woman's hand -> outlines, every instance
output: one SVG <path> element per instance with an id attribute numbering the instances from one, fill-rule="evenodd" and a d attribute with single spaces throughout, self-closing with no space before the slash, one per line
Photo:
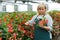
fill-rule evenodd
<path id="1" fill-rule="evenodd" d="M 41 21 L 39 21 L 39 27 L 46 29 L 47 31 L 51 29 L 50 28 L 46 26 L 44 26 L 44 24 L 43 20 Z"/>
<path id="2" fill-rule="evenodd" d="M 27 25 L 34 26 L 36 23 L 35 22 L 31 23 L 30 22 L 26 22 L 25 25 Z M 31 25 L 31 24 L 32 24 L 33 25 Z"/>
<path id="3" fill-rule="evenodd" d="M 25 25 L 29 25 L 29 22 L 26 22 Z"/>

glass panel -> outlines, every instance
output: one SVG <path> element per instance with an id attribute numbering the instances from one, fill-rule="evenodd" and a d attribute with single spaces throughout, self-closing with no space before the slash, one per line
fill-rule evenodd
<path id="1" fill-rule="evenodd" d="M 14 12 L 14 5 L 6 5 L 6 12 Z"/>

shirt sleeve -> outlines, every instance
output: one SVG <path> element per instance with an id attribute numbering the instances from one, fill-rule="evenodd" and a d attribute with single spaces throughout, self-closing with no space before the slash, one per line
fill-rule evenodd
<path id="1" fill-rule="evenodd" d="M 28 21 L 29 25 L 32 26 L 36 17 L 38 16 L 36 15 L 34 15 L 31 20 Z"/>
<path id="2" fill-rule="evenodd" d="M 48 21 L 47 25 L 50 29 L 51 32 L 53 29 L 53 21 L 51 16 L 49 14 L 47 17 Z"/>

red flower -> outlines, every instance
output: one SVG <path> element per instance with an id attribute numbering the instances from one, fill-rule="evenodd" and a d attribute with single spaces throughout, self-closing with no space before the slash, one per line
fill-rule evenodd
<path id="1" fill-rule="evenodd" d="M 6 22 L 6 19 L 4 19 L 4 22 Z"/>
<path id="2" fill-rule="evenodd" d="M 29 33 L 28 30 L 25 34 L 26 35 L 30 34 Z"/>
<path id="3" fill-rule="evenodd" d="M 30 32 L 30 38 L 33 38 L 33 34 L 34 33 Z"/>
<path id="4" fill-rule="evenodd" d="M 32 25 L 31 30 L 34 30 L 34 27 Z"/>
<path id="5" fill-rule="evenodd" d="M 7 25 L 8 27 L 8 32 L 11 33 L 13 32 L 13 28 L 11 23 Z"/>
<path id="6" fill-rule="evenodd" d="M 10 22 L 11 24 L 13 21 L 13 19 L 11 19 Z"/>
<path id="7" fill-rule="evenodd" d="M 24 27 L 22 27 L 19 29 L 23 31 L 24 29 Z"/>
<path id="8" fill-rule="evenodd" d="M 44 25 L 45 27 L 48 22 L 48 20 L 41 20 L 40 22 L 39 20 L 39 25 L 43 27 Z"/>
<path id="9" fill-rule="evenodd" d="M 17 39 L 20 40 L 22 40 L 22 38 Z"/>
<path id="10" fill-rule="evenodd" d="M 0 40 L 2 40 L 2 37 L 0 37 Z"/>
<path id="11" fill-rule="evenodd" d="M 23 33 L 27 33 L 27 30 L 23 30 Z"/>
<path id="12" fill-rule="evenodd" d="M 11 23 L 6 26 L 11 27 L 12 27 L 12 24 Z"/>
<path id="13" fill-rule="evenodd" d="M 20 27 L 18 27 L 18 31 L 20 31 Z"/>
<path id="14" fill-rule="evenodd" d="M 21 29 L 21 25 L 19 23 L 18 27 L 18 31 L 22 30 Z"/>
<path id="15" fill-rule="evenodd" d="M 11 33 L 13 32 L 13 29 L 8 29 L 8 32 Z"/>
<path id="16" fill-rule="evenodd" d="M 42 21 L 39 21 L 39 25 L 42 26 L 44 25 L 44 20 L 40 20 Z"/>
<path id="17" fill-rule="evenodd" d="M 13 35 L 14 39 L 16 39 L 17 35 L 15 32 Z"/>
<path id="18" fill-rule="evenodd" d="M 22 22 L 21 23 L 21 24 L 25 24 L 25 21 L 24 21 Z"/>
<path id="19" fill-rule="evenodd" d="M 29 37 L 33 39 L 33 35 L 29 35 L 31 36 Z"/>
<path id="20" fill-rule="evenodd" d="M 48 20 L 45 20 L 45 23 L 48 23 Z"/>
<path id="21" fill-rule="evenodd" d="M 60 19 L 59 18 L 55 18 L 56 21 L 60 21 Z"/>

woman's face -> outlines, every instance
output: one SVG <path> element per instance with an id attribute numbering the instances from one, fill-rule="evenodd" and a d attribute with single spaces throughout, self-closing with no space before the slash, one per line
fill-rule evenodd
<path id="1" fill-rule="evenodd" d="M 41 6 L 40 8 L 39 6 L 37 10 L 39 14 L 44 15 L 46 11 L 46 10 L 45 6 Z"/>

